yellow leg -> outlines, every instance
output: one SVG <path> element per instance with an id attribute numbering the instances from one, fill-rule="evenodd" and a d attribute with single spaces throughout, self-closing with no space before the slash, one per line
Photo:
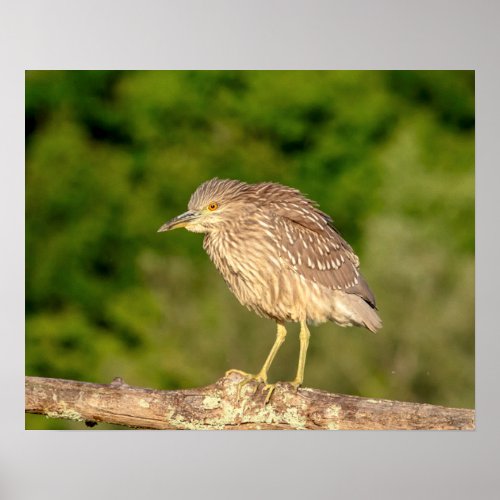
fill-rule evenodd
<path id="1" fill-rule="evenodd" d="M 300 347 L 298 367 L 296 376 L 292 384 L 296 388 L 303 384 L 306 356 L 309 343 L 310 334 L 309 330 L 305 321 L 302 321 L 299 335 L 300 343 Z"/>
<path id="2" fill-rule="evenodd" d="M 286 334 L 287 334 L 285 326 L 279 323 L 277 325 L 277 333 L 275 341 L 267 357 L 265 362 L 258 375 L 264 383 L 267 383 L 267 374 L 270 367 L 279 349 L 285 340 Z"/>
<path id="3" fill-rule="evenodd" d="M 264 383 L 265 385 L 264 389 L 268 390 L 268 395 L 266 399 L 266 403 L 268 401 L 275 385 L 267 384 L 267 373 L 279 349 L 283 343 L 287 334 L 285 326 L 279 322 L 277 325 L 277 332 L 276 339 L 268 355 L 264 364 L 258 374 L 254 375 L 238 370 L 230 370 L 225 373 L 235 372 L 247 376 L 244 380 L 238 384 L 238 392 L 237 397 L 239 400 L 240 389 L 246 384 L 253 380 L 255 380 L 260 383 Z"/>

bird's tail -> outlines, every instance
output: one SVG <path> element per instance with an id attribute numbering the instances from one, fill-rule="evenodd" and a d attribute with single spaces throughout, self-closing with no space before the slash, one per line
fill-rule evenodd
<path id="1" fill-rule="evenodd" d="M 362 321 L 364 327 L 365 327 L 374 333 L 382 327 L 382 321 L 376 310 L 369 305 L 370 304 L 365 303 L 367 307 L 363 308 Z"/>
<path id="2" fill-rule="evenodd" d="M 335 312 L 332 316 L 331 319 L 341 326 L 345 326 L 354 325 L 364 327 L 373 332 L 375 332 L 382 327 L 382 321 L 376 310 L 359 295 L 347 293 L 342 293 L 335 296 L 334 308 Z"/>

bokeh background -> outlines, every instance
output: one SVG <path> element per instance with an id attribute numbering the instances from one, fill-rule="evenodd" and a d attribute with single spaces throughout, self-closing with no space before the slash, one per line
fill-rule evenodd
<path id="1" fill-rule="evenodd" d="M 168 219 L 184 211 L 191 193 L 200 183 L 212 177 L 237 178 L 248 182 L 275 181 L 294 186 L 318 201 L 361 258 L 361 270 L 374 290 L 385 327 L 375 335 L 357 328 L 343 329 L 331 323 L 312 328 L 304 385 L 342 393 L 462 407 L 474 407 L 474 71 L 30 71 L 26 73 L 26 374 L 107 383 L 119 375 L 129 384 L 168 390 L 210 384 L 230 368 L 258 372 L 275 338 L 275 325 L 240 306 L 202 250 L 202 236 L 182 230 L 159 234 L 155 231 Z M 287 339 L 270 372 L 271 379 L 289 380 L 294 377 L 298 355 L 298 325 L 290 325 Z M 28 429 L 86 428 L 81 424 L 28 415 L 25 422 Z"/>

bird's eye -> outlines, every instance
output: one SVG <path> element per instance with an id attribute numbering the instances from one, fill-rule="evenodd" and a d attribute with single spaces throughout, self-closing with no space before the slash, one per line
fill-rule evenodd
<path id="1" fill-rule="evenodd" d="M 215 202 L 211 202 L 208 206 L 208 210 L 213 211 L 214 211 L 218 208 L 218 204 Z"/>

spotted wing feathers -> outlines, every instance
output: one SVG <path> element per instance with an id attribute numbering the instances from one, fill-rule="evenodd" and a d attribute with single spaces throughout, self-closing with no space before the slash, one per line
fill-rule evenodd
<path id="1" fill-rule="evenodd" d="M 286 216 L 279 214 L 276 220 L 277 228 L 277 234 L 281 235 L 279 245 L 281 256 L 288 261 L 292 268 L 307 279 L 333 290 L 338 290 L 357 295 L 367 302 L 370 306 L 375 307 L 375 299 L 373 294 L 359 271 L 359 259 L 348 244 L 333 227 L 331 219 L 316 208 L 313 216 L 302 215 L 296 219 L 293 212 L 287 211 Z M 314 223 L 309 219 L 314 218 Z"/>

